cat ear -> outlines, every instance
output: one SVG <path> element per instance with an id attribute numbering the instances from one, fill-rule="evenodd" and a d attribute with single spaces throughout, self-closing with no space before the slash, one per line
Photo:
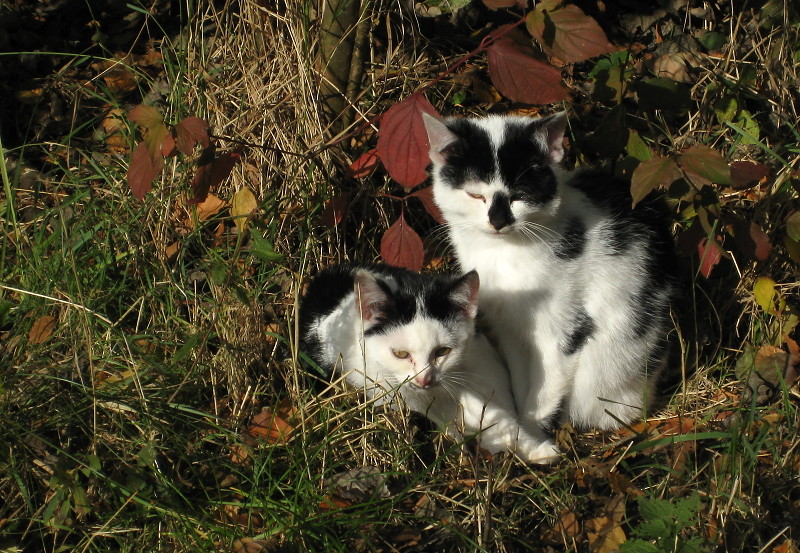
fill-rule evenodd
<path id="1" fill-rule="evenodd" d="M 356 302 L 356 306 L 363 321 L 372 321 L 383 314 L 385 306 L 390 302 L 388 295 L 376 277 L 368 271 L 360 269 L 355 273 L 354 287 Z"/>
<path id="2" fill-rule="evenodd" d="M 427 133 L 430 147 L 429 156 L 430 160 L 436 165 L 441 165 L 445 164 L 447 156 L 445 150 L 454 143 L 458 141 L 458 137 L 439 119 L 427 113 L 423 112 L 422 117 Z"/>
<path id="3" fill-rule="evenodd" d="M 566 112 L 560 112 L 547 117 L 542 122 L 542 127 L 545 132 L 545 138 L 548 155 L 550 162 L 556 164 L 561 162 L 564 156 L 563 140 L 566 129 L 567 119 Z"/>
<path id="4" fill-rule="evenodd" d="M 480 281 L 478 273 L 474 270 L 463 276 L 454 283 L 449 294 L 449 299 L 456 305 L 460 307 L 468 318 L 473 318 L 477 315 L 478 307 L 478 296 Z"/>

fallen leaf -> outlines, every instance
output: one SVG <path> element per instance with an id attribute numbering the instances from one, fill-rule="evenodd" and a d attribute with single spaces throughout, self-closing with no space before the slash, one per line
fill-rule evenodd
<path id="1" fill-rule="evenodd" d="M 290 440 L 295 430 L 294 421 L 298 412 L 289 398 L 283 400 L 272 410 L 264 410 L 253 417 L 250 424 L 245 433 L 245 440 L 265 440 L 272 444 L 285 444 Z"/>
<path id="2" fill-rule="evenodd" d="M 762 276 L 757 278 L 753 286 L 753 292 L 755 301 L 766 313 L 775 314 L 774 301 L 776 294 L 775 285 L 776 287 L 776 282 L 770 277 L 766 276 Z"/>
<path id="3" fill-rule="evenodd" d="M 586 522 L 587 537 L 589 542 L 590 548 L 593 553 L 611 553 L 619 550 L 620 546 L 628 540 L 621 526 L 606 517 L 597 517 Z"/>
<path id="4" fill-rule="evenodd" d="M 258 203 L 256 198 L 252 191 L 248 188 L 244 187 L 234 194 L 231 201 L 231 215 L 240 234 L 246 230 L 249 220 L 249 216 L 258 208 Z"/>
<path id="5" fill-rule="evenodd" d="M 561 510 L 558 520 L 552 527 L 543 527 L 539 534 L 539 538 L 548 545 L 557 545 L 567 543 L 571 543 L 573 539 L 577 539 L 580 535 L 582 530 L 580 522 L 575 512 L 568 508 Z"/>
<path id="6" fill-rule="evenodd" d="M 217 214 L 227 205 L 225 201 L 213 194 L 208 194 L 205 200 L 196 204 L 195 204 L 198 221 L 202 222 Z M 192 222 L 188 221 L 188 226 L 192 227 Z"/>
<path id="7" fill-rule="evenodd" d="M 52 337 L 56 324 L 56 319 L 51 316 L 41 316 L 35 320 L 28 334 L 28 342 L 31 344 L 41 344 L 47 342 Z"/>

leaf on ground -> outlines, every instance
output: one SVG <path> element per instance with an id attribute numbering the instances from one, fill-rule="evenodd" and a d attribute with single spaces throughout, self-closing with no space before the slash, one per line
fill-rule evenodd
<path id="1" fill-rule="evenodd" d="M 389 175 L 405 189 L 409 190 L 423 182 L 427 177 L 426 169 L 430 162 L 428 155 L 429 147 L 428 139 L 421 113 L 427 113 L 439 118 L 438 113 L 422 93 L 415 93 L 401 102 L 390 107 L 382 118 L 378 135 L 377 152 Z"/>
<path id="2" fill-rule="evenodd" d="M 201 118 L 194 116 L 189 116 L 180 121 L 175 127 L 176 143 L 178 150 L 185 155 L 189 155 L 193 153 L 194 147 L 199 142 L 204 148 L 210 146 L 210 139 L 208 133 L 208 124 Z"/>
<path id="3" fill-rule="evenodd" d="M 753 294 L 756 302 L 766 313 L 775 314 L 774 300 L 776 295 L 776 282 L 770 277 L 766 276 L 762 276 L 757 278 L 753 286 Z"/>
<path id="4" fill-rule="evenodd" d="M 278 545 L 274 539 L 262 539 L 242 538 L 234 541 L 232 545 L 234 553 L 270 553 L 278 549 Z"/>
<path id="5" fill-rule="evenodd" d="M 795 241 L 800 241 L 800 211 L 795 211 L 788 215 L 784 221 L 785 225 L 786 232 L 788 237 Z"/>
<path id="6" fill-rule="evenodd" d="M 581 524 L 576 514 L 573 510 L 567 508 L 562 510 L 559 514 L 558 521 L 551 527 L 542 527 L 539 534 L 539 539 L 547 545 L 556 545 L 563 544 L 566 540 L 569 544 L 574 539 L 578 539 L 582 531 Z"/>
<path id="7" fill-rule="evenodd" d="M 249 220 L 249 215 L 258 208 L 258 202 L 252 191 L 248 188 L 244 187 L 234 194 L 231 200 L 231 215 L 240 234 L 246 230 Z"/>
<path id="8" fill-rule="evenodd" d="M 338 473 L 325 481 L 326 486 L 333 488 L 333 494 L 336 498 L 344 500 L 350 504 L 360 504 L 375 498 L 387 498 L 392 496 L 387 486 L 388 479 L 386 474 L 382 472 L 380 468 L 375 466 L 360 466 L 353 469 Z"/>
<path id="9" fill-rule="evenodd" d="M 321 223 L 330 228 L 334 228 L 342 222 L 349 208 L 351 195 L 347 191 L 334 197 L 326 201 L 324 205 L 321 217 Z"/>
<path id="10" fill-rule="evenodd" d="M 689 71 L 690 68 L 699 66 L 700 61 L 697 55 L 691 52 L 675 52 L 661 55 L 652 61 L 649 65 L 651 71 L 658 77 L 666 77 L 678 82 L 691 84 L 694 80 Z"/>
<path id="11" fill-rule="evenodd" d="M 561 72 L 550 65 L 535 58 L 533 49 L 511 35 L 515 33 L 509 33 L 492 43 L 487 49 L 489 71 L 492 82 L 503 95 L 514 101 L 532 104 L 546 104 L 562 100 L 567 93 L 561 84 Z"/>
<path id="12" fill-rule="evenodd" d="M 196 216 L 198 221 L 202 222 L 207 220 L 218 213 L 227 206 L 226 202 L 214 194 L 208 194 L 202 202 L 192 203 L 190 200 L 189 205 L 194 205 L 196 209 Z M 186 222 L 188 227 L 193 228 L 194 226 L 192 216 Z"/>
<path id="13" fill-rule="evenodd" d="M 283 400 L 272 409 L 265 409 L 253 417 L 245 435 L 246 440 L 266 441 L 272 444 L 283 444 L 288 443 L 296 429 L 296 420 L 298 411 L 289 398 Z"/>
<path id="14" fill-rule="evenodd" d="M 716 265 L 721 261 L 723 249 L 714 239 L 703 238 L 697 246 L 698 255 L 700 262 L 699 272 L 706 278 L 710 278 L 711 273 Z"/>
<path id="15" fill-rule="evenodd" d="M 676 180 L 681 176 L 678 166 L 673 158 L 667 157 L 653 157 L 639 164 L 633 172 L 631 184 L 631 194 L 634 206 L 648 195 L 653 190 L 658 187 L 667 186 Z"/>
<path id="16" fill-rule="evenodd" d="M 730 164 L 731 182 L 731 187 L 737 190 L 742 190 L 763 184 L 771 175 L 771 169 L 767 166 L 759 163 L 748 161 L 735 161 Z"/>
<path id="17" fill-rule="evenodd" d="M 409 195 L 419 199 L 423 205 L 424 208 L 433 219 L 438 223 L 443 224 L 445 221 L 441 212 L 434 200 L 432 187 L 428 186 L 414 192 Z"/>
<path id="18" fill-rule="evenodd" d="M 589 542 L 590 548 L 593 553 L 611 553 L 619 550 L 620 546 L 626 542 L 627 538 L 624 531 L 620 525 L 606 517 L 602 516 L 590 520 L 586 522 L 587 537 Z"/>
<path id="19" fill-rule="evenodd" d="M 355 178 L 363 178 L 372 174 L 380 164 L 380 158 L 378 155 L 377 149 L 371 149 L 365 152 L 349 165 L 346 172 L 348 177 Z"/>
<path id="20" fill-rule="evenodd" d="M 155 159 L 151 156 L 145 143 L 141 142 L 133 151 L 127 174 L 127 180 L 133 194 L 137 199 L 142 200 L 147 193 L 152 189 L 152 183 L 163 167 L 164 162 L 162 156 L 157 156 Z"/>
<path id="21" fill-rule="evenodd" d="M 588 16 L 577 6 L 573 4 L 568 4 L 550 10 L 547 4 L 539 3 L 527 17 L 526 24 L 530 33 L 548 54 L 568 63 L 577 63 L 604 54 L 609 53 L 617 49 L 609 42 L 605 33 L 594 18 Z"/>
<path id="22" fill-rule="evenodd" d="M 47 342 L 52 337 L 56 324 L 56 319 L 51 316 L 41 316 L 35 320 L 28 334 L 28 342 L 31 344 L 41 344 Z"/>
<path id="23" fill-rule="evenodd" d="M 705 145 L 698 145 L 689 148 L 681 153 L 678 157 L 678 164 L 692 181 L 699 186 L 712 183 L 722 185 L 731 185 L 731 172 L 730 167 L 722 155 L 717 151 Z"/>
<path id="24" fill-rule="evenodd" d="M 741 217 L 731 215 L 726 218 L 729 230 L 733 236 L 737 251 L 743 256 L 750 260 L 757 261 L 765 261 L 770 255 L 772 251 L 772 245 L 769 237 L 758 224 L 753 221 L 749 221 Z"/>
<path id="25" fill-rule="evenodd" d="M 384 261 L 389 265 L 406 268 L 417 272 L 422 268 L 424 259 L 424 249 L 422 240 L 416 232 L 409 226 L 402 212 L 400 216 L 384 234 L 381 241 L 381 255 Z"/>

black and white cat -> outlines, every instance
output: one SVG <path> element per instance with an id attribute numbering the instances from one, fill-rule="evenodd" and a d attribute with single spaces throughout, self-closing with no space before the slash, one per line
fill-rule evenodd
<path id="1" fill-rule="evenodd" d="M 300 325 L 304 351 L 324 370 L 344 375 L 346 381 L 377 404 L 393 404 L 398 393 L 411 410 L 424 414 L 457 440 L 480 432 L 480 446 L 492 452 L 513 450 L 525 461 L 542 463 L 554 460 L 558 453 L 557 446 L 546 438 L 538 426 L 524 428 L 519 425 L 507 373 L 498 354 L 484 336 L 474 331 L 480 277 L 473 271 L 461 277 L 450 275 L 423 275 L 388 266 L 340 265 L 323 270 L 311 282 L 301 304 Z"/>
<path id="2" fill-rule="evenodd" d="M 480 309 L 494 331 L 509 370 L 521 424 L 552 425 L 559 414 L 579 427 L 614 428 L 642 416 L 652 397 L 656 378 L 666 363 L 668 335 L 671 329 L 670 305 L 676 289 L 672 239 L 666 214 L 658 202 L 646 199 L 633 207 L 628 185 L 594 169 L 569 173 L 560 168 L 566 120 L 564 113 L 537 119 L 515 116 L 496 116 L 439 120 L 427 115 L 423 117 L 429 138 L 434 198 L 446 221 L 459 264 L 464 271 L 478 270 L 482 284 Z"/>

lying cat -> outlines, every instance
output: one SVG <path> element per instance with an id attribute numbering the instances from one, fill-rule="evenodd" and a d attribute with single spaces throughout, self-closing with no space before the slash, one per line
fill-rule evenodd
<path id="1" fill-rule="evenodd" d="M 479 278 L 474 271 L 461 277 L 442 275 L 423 275 L 387 266 L 340 265 L 324 270 L 311 281 L 301 305 L 300 324 L 304 350 L 324 370 L 342 373 L 350 385 L 365 392 L 366 396 L 377 404 L 394 403 L 398 393 L 412 410 L 425 415 L 457 440 L 480 432 L 480 446 L 493 453 L 510 450 L 529 462 L 545 463 L 554 459 L 559 450 L 536 426 L 526 429 L 518 424 L 506 371 L 496 352 L 485 337 L 475 332 Z"/>
<path id="2" fill-rule="evenodd" d="M 478 270 L 482 282 L 480 310 L 493 328 L 510 373 L 521 424 L 547 426 L 565 417 L 578 427 L 614 428 L 642 416 L 652 397 L 657 376 L 667 361 L 667 337 L 671 329 L 670 306 L 676 287 L 673 245 L 665 210 L 654 200 L 641 201 L 634 209 L 627 184 L 593 169 L 569 173 L 560 169 L 566 120 L 564 113 L 537 119 L 514 116 L 439 120 L 426 114 L 424 118 L 429 139 L 434 197 L 446 221 L 459 264 L 464 271 Z"/>

